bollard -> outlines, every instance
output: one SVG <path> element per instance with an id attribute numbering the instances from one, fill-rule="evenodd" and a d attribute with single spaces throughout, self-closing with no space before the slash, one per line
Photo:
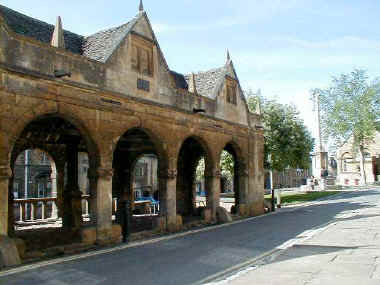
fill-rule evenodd
<path id="1" fill-rule="evenodd" d="M 281 208 L 281 192 L 279 188 L 276 193 L 277 204 L 277 208 Z"/>

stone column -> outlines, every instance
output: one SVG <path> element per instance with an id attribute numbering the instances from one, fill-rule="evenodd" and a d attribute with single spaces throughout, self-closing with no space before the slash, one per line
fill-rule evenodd
<path id="1" fill-rule="evenodd" d="M 244 162 L 237 162 L 236 172 L 236 178 L 238 185 L 238 195 L 237 199 L 238 198 L 236 202 L 237 212 L 240 216 L 246 216 L 249 214 L 248 205 L 249 204 L 248 199 L 248 178 L 249 176 L 247 166 Z"/>
<path id="2" fill-rule="evenodd" d="M 12 176 L 12 172 L 8 165 L 0 165 L 0 235 L 3 235 L 7 236 L 8 234 L 8 208 L 9 194 L 8 196 L 9 188 L 9 181 Z"/>
<path id="3" fill-rule="evenodd" d="M 262 130 L 250 131 L 249 143 L 249 147 L 247 152 L 243 153 L 243 157 L 245 158 L 247 163 L 245 171 L 248 175 L 247 182 L 247 191 L 246 202 L 248 209 L 249 215 L 252 216 L 258 215 L 264 213 L 264 138 Z"/>
<path id="4" fill-rule="evenodd" d="M 63 196 L 64 200 L 64 204 L 63 223 L 64 228 L 69 229 L 76 231 L 81 227 L 82 223 L 82 213 L 81 200 L 82 194 L 80 191 L 78 183 L 78 152 L 76 144 L 67 145 L 66 153 L 67 169 L 67 184 Z"/>
<path id="5" fill-rule="evenodd" d="M 53 219 L 57 219 L 58 217 L 57 202 L 58 204 L 57 192 L 58 194 L 57 187 L 57 171 L 55 170 L 53 170 L 51 174 L 51 178 L 52 196 L 53 198 L 57 198 L 56 202 L 54 203 L 53 201 L 52 205 L 52 209 L 51 218 Z"/>
<path id="6" fill-rule="evenodd" d="M 63 198 L 65 186 L 64 175 L 64 165 L 63 165 L 59 167 L 57 165 L 57 176 L 56 180 L 57 186 L 57 203 L 58 213 L 58 217 L 62 217 L 63 220 L 64 210 L 64 200 Z"/>
<path id="7" fill-rule="evenodd" d="M 97 181 L 96 206 L 96 228 L 97 244 L 106 244 L 112 242 L 112 184 L 113 168 L 98 168 L 97 173 L 98 177 Z"/>
<path id="8" fill-rule="evenodd" d="M 160 216 L 165 218 L 166 228 L 168 231 L 172 232 L 177 230 L 179 225 L 177 225 L 177 220 L 176 197 L 177 172 L 177 169 L 167 169 L 160 171 L 160 178 L 159 176 L 160 184 Z"/>
<path id="9" fill-rule="evenodd" d="M 13 205 L 14 201 L 13 184 L 14 181 L 13 176 L 9 179 L 8 190 L 8 234 L 10 237 L 14 236 L 14 209 Z"/>
<path id="10" fill-rule="evenodd" d="M 207 188 L 206 199 L 206 206 L 211 212 L 211 218 L 212 220 L 216 220 L 216 211 L 218 206 L 219 208 L 220 204 L 220 184 L 221 174 L 220 170 L 219 165 L 215 165 L 212 171 L 208 171 L 206 170 L 205 176 L 206 190 Z"/>
<path id="11" fill-rule="evenodd" d="M 89 214 L 90 222 L 92 225 L 96 225 L 96 221 L 97 203 L 97 182 L 98 178 L 97 169 L 93 168 L 88 169 L 89 188 L 90 187 L 89 192 L 90 190 L 89 196 L 90 194 L 89 203 Z"/>

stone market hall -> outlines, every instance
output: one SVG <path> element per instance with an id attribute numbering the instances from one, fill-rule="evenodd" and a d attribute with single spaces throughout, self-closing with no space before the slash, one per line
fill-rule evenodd
<path id="1" fill-rule="evenodd" d="M 243 217 L 259 215 L 264 212 L 263 200 L 264 182 L 263 162 L 264 140 L 260 114 L 250 113 L 230 55 L 220 67 L 204 72 L 181 74 L 171 70 L 159 45 L 141 1 L 139 11 L 129 22 L 85 37 L 63 29 L 61 18 L 53 26 L 0 5 L 0 251 L 16 244 L 22 259 L 25 253 L 20 244 L 20 239 L 26 241 L 32 236 L 35 243 L 47 246 L 62 243 L 107 244 L 120 241 L 121 230 L 116 217 L 119 201 L 128 201 L 132 211 L 135 201 L 132 185 L 133 168 L 140 158 L 149 155 L 157 159 L 156 171 L 159 202 L 158 212 L 150 215 L 136 215 L 134 225 L 139 226 L 138 220 L 148 221 L 150 231 L 172 232 L 181 230 L 196 219 L 209 223 L 221 222 L 227 213 L 220 205 L 221 173 L 220 159 L 222 151 L 230 152 L 234 161 L 233 183 L 234 201 L 234 216 Z M 50 162 L 47 177 L 53 196 L 28 199 L 13 196 L 15 165 L 18 157 L 27 150 L 43 152 Z M 45 220 L 52 212 L 61 223 L 59 227 L 48 229 L 48 239 L 43 239 L 43 231 L 33 228 L 21 234 L 15 224 L 20 220 Z M 195 171 L 200 158 L 204 159 L 205 201 L 201 206 L 196 202 Z M 83 172 L 87 173 L 88 193 L 81 191 L 79 185 Z M 82 169 L 78 160 L 85 153 L 89 168 Z M 3 263 L 10 265 L 20 263 L 20 257 L 16 256 Z M 84 201 L 88 209 L 84 216 Z"/>

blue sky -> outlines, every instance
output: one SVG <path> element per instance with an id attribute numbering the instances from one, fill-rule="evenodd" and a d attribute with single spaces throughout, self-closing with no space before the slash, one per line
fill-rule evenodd
<path id="1" fill-rule="evenodd" d="M 277 97 L 282 103 L 295 103 L 307 125 L 315 135 L 315 125 L 313 120 L 312 105 L 309 99 L 309 89 L 316 87 L 326 87 L 331 80 L 331 76 L 349 72 L 354 68 L 366 68 L 371 77 L 380 76 L 379 56 L 380 52 L 380 1 L 374 0 L 321 0 L 317 1 L 297 0 L 233 0 L 179 0 L 175 1 L 163 0 L 144 0 L 144 5 L 170 68 L 181 73 L 195 72 L 221 66 L 225 61 L 225 50 L 229 49 L 243 89 L 261 89 L 263 95 L 270 98 Z M 79 34 L 88 35 L 103 29 L 119 25 L 126 22 L 137 13 L 138 0 L 84 0 L 80 1 L 2 0 L 1 4 L 54 25 L 56 16 L 62 16 L 64 28 Z"/>

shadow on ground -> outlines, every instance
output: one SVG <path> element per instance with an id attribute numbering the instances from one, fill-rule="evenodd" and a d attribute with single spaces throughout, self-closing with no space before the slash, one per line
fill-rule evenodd
<path id="1" fill-rule="evenodd" d="M 380 192 L 376 190 L 345 193 L 318 204 L 287 210 L 277 214 L 264 216 L 251 220 L 178 238 L 140 246 L 54 265 L 50 265 L 39 269 L 0 278 L 0 283 L 6 280 L 7 284 L 26 284 L 24 280 L 29 280 L 28 284 L 57 284 L 50 281 L 61 282 L 70 282 L 66 284 L 132 284 L 137 285 L 144 284 L 192 284 L 209 276 L 256 257 L 276 247 L 308 230 L 324 226 L 329 222 L 339 219 L 339 215 L 346 212 L 375 207 L 380 199 Z M 339 247 L 319 249 L 327 252 L 340 251 Z M 303 254 L 316 254 L 316 249 L 308 248 Z M 359 219 L 364 217 L 355 217 Z"/>

